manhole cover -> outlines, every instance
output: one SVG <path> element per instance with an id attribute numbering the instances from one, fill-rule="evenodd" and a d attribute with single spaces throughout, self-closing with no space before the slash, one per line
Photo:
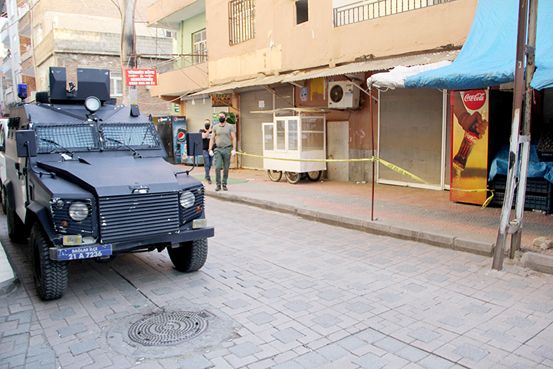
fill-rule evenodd
<path id="1" fill-rule="evenodd" d="M 135 342 L 147 346 L 172 345 L 187 340 L 189 340 L 198 336 L 207 328 L 209 315 L 206 311 L 196 312 L 176 311 L 178 312 L 161 312 L 141 319 L 130 326 L 128 334 L 130 339 Z"/>

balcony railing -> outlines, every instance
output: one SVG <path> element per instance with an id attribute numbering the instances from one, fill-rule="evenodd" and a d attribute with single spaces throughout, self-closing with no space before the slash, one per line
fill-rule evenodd
<path id="1" fill-rule="evenodd" d="M 158 73 L 164 73 L 193 66 L 197 64 L 206 63 L 207 61 L 207 54 L 182 54 L 180 55 L 171 55 L 171 58 L 165 61 L 158 63 L 156 67 Z M 144 55 L 140 56 L 144 58 L 148 57 Z M 162 56 L 167 56 L 166 54 Z"/>
<path id="2" fill-rule="evenodd" d="M 334 8 L 334 27 L 338 27 L 382 17 L 402 13 L 454 1 L 456 0 L 365 0 Z"/>

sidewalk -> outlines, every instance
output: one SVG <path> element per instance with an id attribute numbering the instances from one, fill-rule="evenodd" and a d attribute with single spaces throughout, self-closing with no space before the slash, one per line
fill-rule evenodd
<path id="1" fill-rule="evenodd" d="M 206 185 L 206 194 L 217 198 L 245 203 L 274 210 L 295 214 L 304 217 L 342 226 L 418 241 L 440 246 L 491 256 L 497 234 L 501 209 L 454 203 L 449 201 L 449 192 L 377 184 L 375 188 L 374 221 L 371 221 L 371 185 L 345 182 L 316 182 L 302 181 L 295 185 L 288 184 L 284 177 L 279 183 L 271 182 L 263 171 L 235 169 L 230 171 L 229 192 L 214 192 L 214 185 Z M 553 216 L 537 212 L 526 211 L 524 217 L 522 244 L 524 251 L 540 251 L 532 246 L 534 239 L 544 236 L 553 237 Z M 553 249 L 537 254 L 529 253 L 522 258 L 526 265 L 534 269 L 553 272 Z M 530 265 L 537 260 L 546 265 Z M 195 173 L 196 178 L 201 179 L 201 174 Z"/>

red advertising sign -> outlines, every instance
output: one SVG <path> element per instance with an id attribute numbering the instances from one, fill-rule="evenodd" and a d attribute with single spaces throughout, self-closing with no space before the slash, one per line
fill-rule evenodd
<path id="1" fill-rule="evenodd" d="M 127 86 L 153 86 L 157 85 L 157 71 L 152 68 L 136 68 L 132 69 L 125 69 L 125 80 Z"/>

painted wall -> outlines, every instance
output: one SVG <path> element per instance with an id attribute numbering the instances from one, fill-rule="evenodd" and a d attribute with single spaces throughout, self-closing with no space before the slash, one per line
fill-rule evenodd
<path id="1" fill-rule="evenodd" d="M 295 2 L 287 0 L 259 1 L 255 11 L 256 38 L 229 47 L 228 14 L 228 0 L 206 0 L 207 36 L 210 45 L 209 52 L 209 63 L 210 83 L 215 84 L 254 76 L 259 73 L 272 74 L 308 68 L 351 62 L 363 58 L 382 57 L 430 50 L 453 45 L 459 47 L 463 44 L 471 25 L 477 0 L 457 0 L 452 2 L 335 28 L 333 24 L 333 5 L 332 0 L 309 1 L 309 21 L 299 25 L 295 25 Z"/>
<path id="2" fill-rule="evenodd" d="M 206 28 L 205 13 L 202 13 L 184 21 L 180 23 L 179 32 L 177 38 L 177 43 L 178 53 L 187 54 L 192 54 L 192 34 L 205 28 Z"/>

